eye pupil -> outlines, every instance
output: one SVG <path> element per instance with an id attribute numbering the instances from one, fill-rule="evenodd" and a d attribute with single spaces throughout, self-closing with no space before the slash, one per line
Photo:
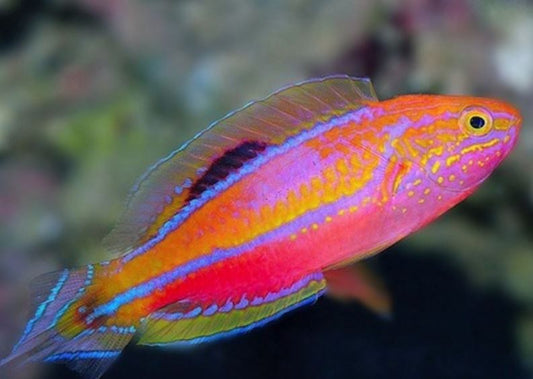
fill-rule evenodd
<path id="1" fill-rule="evenodd" d="M 472 116 L 474 117 L 471 117 L 469 122 L 471 127 L 475 129 L 480 129 L 484 127 L 485 125 L 485 121 L 482 117 L 476 116 Z"/>

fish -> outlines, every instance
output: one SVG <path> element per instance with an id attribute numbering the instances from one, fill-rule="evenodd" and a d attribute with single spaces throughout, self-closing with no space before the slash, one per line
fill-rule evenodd
<path id="1" fill-rule="evenodd" d="M 390 298 L 361 262 L 421 228 L 472 194 L 515 147 L 523 119 L 513 105 L 495 99 L 465 96 L 410 94 L 379 101 L 370 79 L 336 75 L 306 81 L 280 89 L 264 99 L 250 103 L 209 126 L 184 145 L 153 165 L 135 184 L 122 217 L 103 242 L 111 258 L 107 261 L 46 274 L 31 282 L 32 310 L 22 336 L 1 365 L 38 361 L 63 363 L 88 378 L 100 378 L 134 336 L 138 345 L 185 346 L 240 334 L 265 324 L 326 294 L 343 299 L 357 299 L 378 313 L 390 312 Z"/>

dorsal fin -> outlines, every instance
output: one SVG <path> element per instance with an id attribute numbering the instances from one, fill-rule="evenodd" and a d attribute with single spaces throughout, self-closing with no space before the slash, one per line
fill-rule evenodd
<path id="1" fill-rule="evenodd" d="M 243 162 L 248 159 L 253 159 L 269 146 L 282 144 L 287 138 L 336 116 L 359 109 L 371 102 L 377 101 L 376 95 L 369 79 L 360 79 L 343 76 L 332 76 L 307 81 L 279 90 L 263 100 L 250 103 L 209 126 L 177 150 L 151 167 L 139 180 L 132 190 L 126 209 L 116 226 L 104 241 L 105 246 L 112 252 L 123 254 L 145 242 L 153 236 L 164 222 L 174 215 L 189 201 L 195 198 L 211 185 L 224 178 L 234 158 Z"/>

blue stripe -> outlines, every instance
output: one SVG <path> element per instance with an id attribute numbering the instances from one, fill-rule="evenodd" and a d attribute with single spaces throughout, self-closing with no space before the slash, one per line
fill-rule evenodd
<path id="1" fill-rule="evenodd" d="M 249 302 L 244 295 L 239 302 L 235 305 L 235 309 L 242 309 L 246 308 L 249 304 Z"/>
<path id="2" fill-rule="evenodd" d="M 212 305 L 208 307 L 208 308 L 203 311 L 202 315 L 206 316 L 210 316 L 216 313 L 218 309 L 218 306 L 216 304 L 212 304 Z"/>
<path id="3" fill-rule="evenodd" d="M 228 300 L 223 306 L 219 308 L 218 312 L 222 313 L 226 313 L 231 311 L 232 310 L 234 305 L 232 301 L 230 300 Z"/>
<path id="4" fill-rule="evenodd" d="M 17 344 L 13 347 L 13 352 L 15 352 L 21 344 L 27 337 L 31 332 L 35 324 L 45 313 L 46 309 L 50 303 L 54 301 L 67 280 L 69 275 L 69 271 L 65 269 L 61 274 L 56 284 L 52 289 L 47 299 L 39 305 L 37 309 L 33 318 L 28 322 L 26 326 L 23 334 L 21 338 Z"/>
<path id="5" fill-rule="evenodd" d="M 188 318 L 195 318 L 202 313 L 202 309 L 201 307 L 197 307 L 187 313 L 183 315 L 183 317 Z"/>
<path id="6" fill-rule="evenodd" d="M 109 327 L 109 328 L 113 333 L 124 334 L 133 334 L 136 332 L 136 328 L 133 326 L 127 327 L 113 326 Z"/>
<path id="7" fill-rule="evenodd" d="M 44 359 L 45 362 L 50 362 L 67 361 L 81 359 L 93 359 L 114 358 L 118 356 L 121 352 L 120 350 L 94 350 L 90 351 L 85 351 L 65 352 L 51 355 Z"/>
<path id="8" fill-rule="evenodd" d="M 86 279 L 84 283 L 84 287 L 80 289 L 82 293 L 85 289 L 85 288 L 91 284 L 93 279 L 94 273 L 94 266 L 90 264 L 87 266 L 87 270 Z"/>
<path id="9" fill-rule="evenodd" d="M 83 285 L 78 289 L 77 294 L 58 311 L 51 325 L 51 326 L 55 326 L 59 320 L 65 313 L 71 305 L 81 297 L 85 291 L 85 290 L 91 283 L 93 278 L 94 272 L 94 266 L 90 263 L 86 268 L 87 272 L 86 273 L 86 278 Z"/>

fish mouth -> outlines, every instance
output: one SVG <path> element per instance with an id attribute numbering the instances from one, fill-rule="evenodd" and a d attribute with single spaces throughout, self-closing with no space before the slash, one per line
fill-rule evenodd
<path id="1" fill-rule="evenodd" d="M 500 162 L 502 161 L 511 153 L 518 143 L 519 139 L 520 132 L 522 124 L 522 119 L 520 116 L 516 116 L 510 125 L 508 129 L 507 135 L 511 140 L 507 143 L 506 143 L 503 149 L 503 153 L 501 157 Z"/>
<path id="2" fill-rule="evenodd" d="M 521 116 L 517 116 L 510 126 L 510 130 L 514 131 L 513 142 L 510 149 L 511 150 L 515 147 L 518 142 L 521 129 L 522 125 L 522 121 L 523 121 Z"/>

